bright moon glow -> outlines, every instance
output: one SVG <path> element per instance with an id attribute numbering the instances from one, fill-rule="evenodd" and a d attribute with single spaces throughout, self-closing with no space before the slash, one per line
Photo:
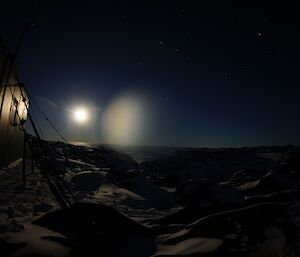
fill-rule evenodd
<path id="1" fill-rule="evenodd" d="M 125 95 L 118 98 L 113 101 L 107 109 L 104 114 L 103 120 L 105 131 L 106 140 L 111 143 L 118 144 L 133 144 L 137 142 L 140 136 L 144 126 L 144 114 L 145 116 L 143 105 L 137 98 L 137 97 Z"/>
<path id="2" fill-rule="evenodd" d="M 77 108 L 79 109 L 75 109 L 73 113 L 74 115 L 74 120 L 79 123 L 85 123 L 87 121 L 88 117 L 88 113 L 86 109 L 82 108 Z"/>

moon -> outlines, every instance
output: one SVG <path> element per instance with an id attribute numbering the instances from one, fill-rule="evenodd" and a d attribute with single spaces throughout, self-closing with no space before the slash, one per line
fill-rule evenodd
<path id="1" fill-rule="evenodd" d="M 76 122 L 82 124 L 87 122 L 88 118 L 89 114 L 88 116 L 88 112 L 85 108 L 79 107 L 81 108 L 76 108 L 73 112 L 73 117 Z"/>

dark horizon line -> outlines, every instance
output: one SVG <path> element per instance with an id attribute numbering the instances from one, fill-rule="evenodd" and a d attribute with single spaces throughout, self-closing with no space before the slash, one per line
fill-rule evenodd
<path id="1" fill-rule="evenodd" d="M 204 146 L 188 146 L 168 145 L 133 145 L 135 144 L 130 145 L 120 144 L 100 143 L 101 142 L 94 143 L 82 141 L 77 141 L 72 140 L 68 141 L 68 144 L 75 145 L 77 144 L 75 143 L 82 143 L 82 147 L 84 144 L 88 144 L 92 146 L 101 145 L 105 146 L 126 147 L 147 148 L 174 148 L 195 149 L 205 149 L 209 150 L 218 149 L 245 149 L 266 148 L 289 148 L 287 147 L 296 148 L 300 148 L 300 146 L 298 145 L 291 144 L 275 145 L 266 145 L 246 146 L 218 146 L 214 147 Z M 60 140 L 47 140 L 45 141 L 54 142 L 60 142 L 64 143 Z"/>

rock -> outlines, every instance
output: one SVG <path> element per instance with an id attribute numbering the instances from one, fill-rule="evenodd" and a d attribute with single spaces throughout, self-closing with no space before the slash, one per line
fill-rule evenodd
<path id="1" fill-rule="evenodd" d="M 5 216 L 1 215 L 0 218 L 0 234 L 3 233 L 4 233 L 10 230 L 10 226 L 11 227 L 9 222 L 7 218 Z"/>
<path id="2" fill-rule="evenodd" d="M 11 225 L 12 223 L 12 226 L 11 231 L 14 232 L 20 232 L 24 230 L 24 225 L 19 223 L 15 220 L 12 220 Z"/>
<path id="3" fill-rule="evenodd" d="M 9 218 L 14 218 L 24 216 L 19 212 L 18 212 L 17 208 L 16 210 L 14 206 L 9 206 L 7 210 L 8 219 Z"/>
<path id="4" fill-rule="evenodd" d="M 16 204 L 14 207 L 19 214 L 22 214 L 22 216 L 25 216 L 29 214 L 31 207 L 31 205 L 29 204 Z"/>
<path id="5" fill-rule="evenodd" d="M 35 213 L 38 212 L 46 212 L 53 208 L 54 207 L 50 204 L 43 202 L 40 203 L 35 205 L 34 204 L 33 210 Z"/>
<path id="6" fill-rule="evenodd" d="M 124 237 L 130 233 L 133 233 L 142 236 L 151 236 L 151 230 L 131 219 L 110 206 L 86 202 L 84 203 L 78 203 L 67 209 L 60 209 L 48 212 L 33 222 L 34 224 L 48 228 L 56 232 L 71 235 L 74 243 L 74 250 L 78 255 L 76 256 L 95 256 L 94 252 L 98 252 L 101 248 L 101 255 L 106 256 L 110 256 L 112 250 L 116 248 Z"/>

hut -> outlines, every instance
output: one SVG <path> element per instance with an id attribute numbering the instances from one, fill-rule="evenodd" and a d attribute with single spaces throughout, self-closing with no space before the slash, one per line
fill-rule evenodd
<path id="1" fill-rule="evenodd" d="M 16 68 L 13 56 L 9 54 L 7 49 L 0 37 L 0 167 L 6 166 L 16 160 L 22 157 L 25 133 L 24 127 L 27 116 L 27 112 L 29 105 L 29 100 L 25 90 L 19 79 Z"/>

